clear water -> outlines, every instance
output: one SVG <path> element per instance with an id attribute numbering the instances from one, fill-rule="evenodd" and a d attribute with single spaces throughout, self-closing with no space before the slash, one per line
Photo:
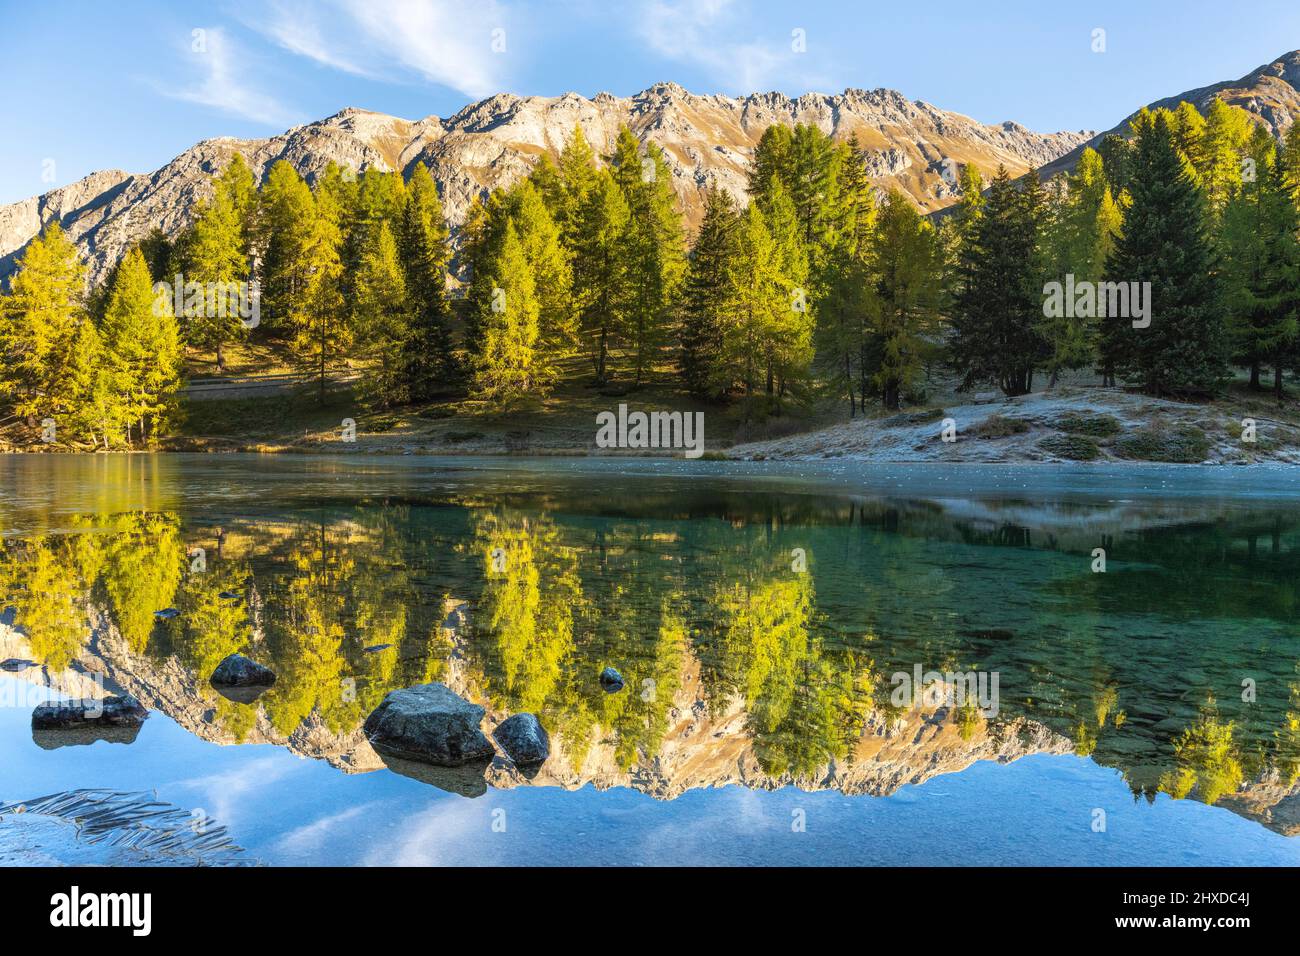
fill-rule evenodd
<path id="1" fill-rule="evenodd" d="M 252 859 L 268 863 L 614 863 L 1297 864 L 1300 856 L 1300 686 L 1300 479 L 1292 469 L 792 465 L 586 460 L 180 456 L 13 457 L 0 461 L 0 605 L 16 608 L 0 649 L 43 666 L 0 676 L 0 803 L 85 787 L 146 791 L 219 820 Z M 552 759 L 531 779 L 504 761 L 452 774 L 383 760 L 368 748 L 358 727 L 388 690 L 437 679 L 489 708 L 485 728 L 517 710 L 537 713 L 553 738 Z M 73 693 L 93 674 L 141 699 L 154 713 L 134 739 L 74 741 L 31 733 L 30 710 L 44 696 Z M 894 674 L 921 671 L 997 674 L 996 715 L 944 702 L 899 703 Z M 275 669 L 278 684 L 253 704 L 226 700 L 205 681 L 217 661 L 239 650 Z M 596 677 L 606 665 L 620 670 L 627 688 L 606 695 Z M 1096 574 L 1094 548 L 1105 548 L 1106 572 Z"/>

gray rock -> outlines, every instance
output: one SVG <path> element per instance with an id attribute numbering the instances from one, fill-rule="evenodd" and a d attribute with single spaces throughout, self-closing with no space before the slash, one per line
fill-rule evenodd
<path id="1" fill-rule="evenodd" d="M 364 730 L 373 747 L 382 754 L 443 766 L 452 767 L 490 759 L 496 752 L 480 728 L 485 708 L 466 701 L 440 683 L 431 683 L 389 692 L 379 706 L 365 721 Z"/>
<path id="2" fill-rule="evenodd" d="M 543 763 L 549 757 L 549 737 L 535 715 L 528 713 L 517 713 L 508 718 L 497 727 L 493 734 L 495 740 L 516 765 L 524 766 Z"/>
<path id="3" fill-rule="evenodd" d="M 611 667 L 607 667 L 600 673 L 599 680 L 602 687 L 607 693 L 615 693 L 623 689 L 625 683 L 623 678 L 617 670 Z"/>
<path id="4" fill-rule="evenodd" d="M 86 699 L 42 704 L 32 712 L 32 730 L 78 729 L 93 725 L 116 727 L 138 727 L 148 718 L 148 711 L 130 694 L 99 699 Z"/>
<path id="5" fill-rule="evenodd" d="M 240 654 L 232 654 L 220 662 L 209 680 L 215 686 L 240 687 L 263 687 L 273 685 L 277 678 L 273 671 Z"/>

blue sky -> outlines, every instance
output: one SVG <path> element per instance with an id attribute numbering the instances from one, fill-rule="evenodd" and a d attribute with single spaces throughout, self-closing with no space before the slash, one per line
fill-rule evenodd
<path id="1" fill-rule="evenodd" d="M 743 93 L 774 89 L 791 94 L 884 86 L 990 123 L 1011 119 L 1041 131 L 1109 127 L 1143 102 L 1245 73 L 1300 45 L 1300 2 L 1255 0 L 1245 7 L 1199 0 L 1066 3 L 929 0 L 923 3 L 624 0 L 475 0 L 236 0 L 172 3 L 161 0 L 0 0 L 0 72 L 8 96 L 0 123 L 0 202 L 9 202 L 68 183 L 100 168 L 152 171 L 199 139 L 218 135 L 265 136 L 352 105 L 411 118 L 446 116 L 493 91 L 554 95 L 564 92 L 630 94 L 665 79 L 697 92 Z M 1105 53 L 1091 50 L 1096 28 L 1105 29 Z M 803 30 L 806 50 L 793 50 L 794 30 Z"/>

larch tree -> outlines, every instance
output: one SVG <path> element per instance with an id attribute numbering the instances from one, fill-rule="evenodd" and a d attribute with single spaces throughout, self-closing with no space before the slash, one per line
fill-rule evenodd
<path id="1" fill-rule="evenodd" d="M 501 411 L 512 409 L 529 397 L 543 394 L 550 384 L 538 366 L 539 312 L 534 279 L 513 223 L 507 221 L 498 252 L 489 266 L 493 302 L 483 318 L 480 348 L 473 358 L 472 394 Z"/>
<path id="2" fill-rule="evenodd" d="M 605 384 L 611 376 L 611 350 L 620 344 L 627 332 L 632 293 L 630 285 L 627 237 L 630 214 L 626 200 L 608 169 L 601 169 L 594 175 L 594 180 L 577 215 L 576 228 L 572 231 L 573 287 L 578 306 L 583 340 L 598 384 Z"/>
<path id="3" fill-rule="evenodd" d="M 671 181 L 671 172 L 659 147 L 648 142 L 642 157 L 638 142 L 628 127 L 623 126 L 618 135 L 613 162 L 613 174 L 623 192 L 629 211 L 629 219 L 625 247 L 630 295 L 628 330 L 634 355 L 634 383 L 640 386 L 655 356 L 666 341 L 671 327 L 672 312 L 685 270 L 685 254 L 682 223 Z"/>
<path id="4" fill-rule="evenodd" d="M 375 240 L 362 254 L 353 282 L 353 319 L 355 334 L 372 363 L 371 371 L 362 379 L 362 393 L 368 403 L 382 407 L 403 403 L 410 398 L 402 359 L 410 334 L 410 305 L 396 240 L 387 222 L 379 222 Z"/>
<path id="5" fill-rule="evenodd" d="M 114 387 L 119 389 L 127 442 L 152 443 L 174 418 L 181 375 L 180 335 L 170 295 L 155 295 L 145 258 L 139 248 L 133 248 L 125 257 L 114 277 L 101 330 L 104 358 L 111 368 Z"/>
<path id="6" fill-rule="evenodd" d="M 1288 192 L 1280 149 L 1267 129 L 1258 126 L 1248 149 L 1253 171 L 1234 191 L 1224 209 L 1221 228 L 1222 270 L 1231 344 L 1234 358 L 1250 368 L 1252 388 L 1260 388 L 1261 365 L 1271 365 L 1274 372 L 1273 391 L 1279 402 L 1283 396 L 1283 373 L 1294 357 L 1300 312 L 1300 230 L 1297 209 Z"/>
<path id="7" fill-rule="evenodd" d="M 937 327 L 942 302 L 943 274 L 940 246 L 936 232 L 899 190 L 891 190 L 875 224 L 875 233 L 867 255 L 866 335 L 872 383 L 886 408 L 899 409 L 901 397 L 920 382 L 925 357 Z"/>
<path id="8" fill-rule="evenodd" d="M 262 239 L 262 321 L 268 332 L 278 336 L 291 337 L 297 318 L 306 307 L 312 284 L 308 252 L 316 232 L 317 206 L 312 191 L 288 162 L 281 160 L 274 163 L 259 194 L 259 228 Z M 336 222 L 333 227 L 337 231 L 340 227 Z"/>
<path id="9" fill-rule="evenodd" d="M 292 331 L 292 347 L 304 372 L 316 378 L 318 386 L 318 402 L 324 403 L 329 365 L 340 361 L 341 356 L 353 343 L 352 318 L 344 296 L 344 267 L 341 256 L 342 237 L 338 226 L 327 216 L 315 215 L 314 205 L 307 210 L 305 222 L 309 229 L 302 238 L 302 285 L 295 295 L 295 310 L 287 315 Z M 294 228 L 302 229 L 301 220 Z"/>
<path id="10" fill-rule="evenodd" d="M 248 281 L 248 262 L 244 254 L 245 240 L 239 213 L 230 198 L 219 189 L 211 202 L 200 204 L 186 248 L 185 287 L 179 291 L 185 338 L 192 347 L 214 353 L 218 374 L 225 372 L 225 347 L 246 337 L 248 327 L 241 312 L 241 283 Z"/>
<path id="11" fill-rule="evenodd" d="M 0 300 L 0 391 L 10 402 L 14 413 L 33 426 L 48 416 L 57 422 L 72 410 L 76 396 L 69 372 L 74 360 L 78 326 L 87 319 L 83 301 L 84 269 L 76 248 L 56 221 L 52 221 L 25 249 L 11 282 L 9 295 Z"/>

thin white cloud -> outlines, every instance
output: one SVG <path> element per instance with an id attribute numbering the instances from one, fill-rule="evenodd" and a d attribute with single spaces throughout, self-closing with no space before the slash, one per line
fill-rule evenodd
<path id="1" fill-rule="evenodd" d="M 169 97 L 210 107 L 235 116 L 273 126 L 287 127 L 298 121 L 296 115 L 272 96 L 255 88 L 247 80 L 247 61 L 221 27 L 209 27 L 193 37 L 185 53 L 201 76 L 196 85 L 178 88 L 162 87 L 161 92 Z"/>
<path id="2" fill-rule="evenodd" d="M 291 52 L 345 73 L 393 81 L 408 73 L 478 98 L 501 90 L 510 56 L 509 33 L 493 33 L 506 28 L 503 8 L 494 0 L 465 4 L 441 0 L 330 0 L 325 4 L 309 4 L 300 0 L 282 0 L 268 7 L 260 6 L 245 13 L 242 21 Z"/>
<path id="3" fill-rule="evenodd" d="M 745 93 L 775 89 L 803 91 L 828 85 L 825 56 L 814 53 L 816 38 L 803 36 L 808 50 L 797 51 L 794 31 L 802 29 L 797 16 L 791 16 L 789 24 L 769 24 L 772 40 L 757 40 L 746 34 L 753 29 L 755 17 L 748 12 L 748 5 L 731 0 L 649 0 L 640 6 L 636 28 L 651 49 L 663 57 L 703 68 L 726 92 Z"/>

